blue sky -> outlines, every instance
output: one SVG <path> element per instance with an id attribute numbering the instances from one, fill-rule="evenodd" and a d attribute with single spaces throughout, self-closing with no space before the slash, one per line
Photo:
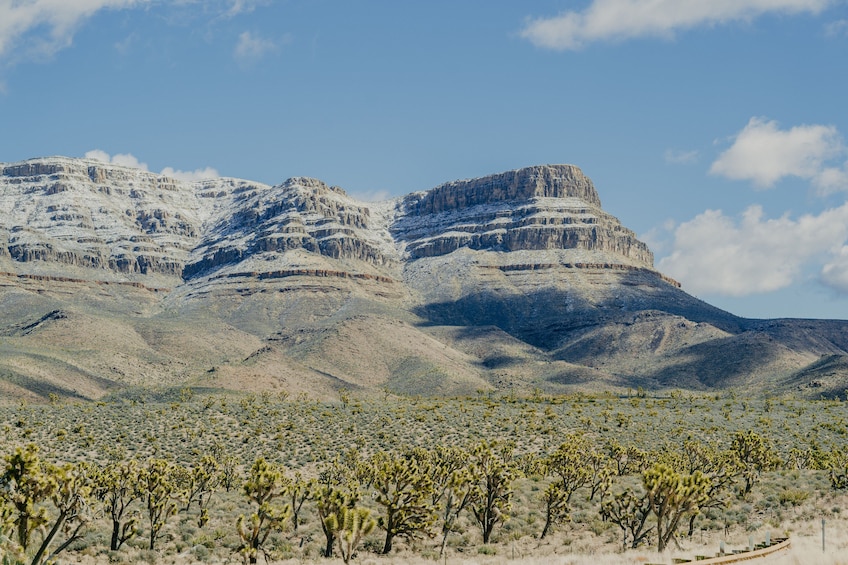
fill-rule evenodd
<path id="1" fill-rule="evenodd" d="M 737 314 L 753 317 L 848 317 L 848 4 L 843 0 L 579 0 L 575 1 L 414 0 L 0 0 L 0 162 L 52 155 L 92 156 L 185 177 L 223 175 L 275 184 L 291 176 L 314 176 L 365 199 L 396 196 L 449 181 L 544 163 L 576 163 L 594 180 L 605 208 L 652 245 L 658 269 L 682 282 L 686 291 Z"/>

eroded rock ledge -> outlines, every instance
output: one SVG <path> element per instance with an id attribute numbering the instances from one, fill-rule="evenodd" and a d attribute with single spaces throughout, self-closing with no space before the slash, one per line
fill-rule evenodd
<path id="1" fill-rule="evenodd" d="M 445 256 L 461 248 L 502 252 L 574 249 L 598 254 L 584 262 L 612 268 L 635 268 L 653 271 L 652 252 L 615 218 L 603 211 L 592 181 L 573 165 L 535 166 L 476 179 L 456 181 L 385 203 L 369 204 L 356 201 L 341 189 L 310 178 L 296 177 L 274 187 L 235 179 L 210 179 L 199 182 L 185 182 L 144 171 L 87 160 L 56 157 L 0 166 L 0 258 L 7 271 L 29 272 L 27 264 L 67 265 L 80 272 L 92 272 L 92 280 L 107 280 L 103 273 L 126 275 L 143 285 L 149 274 L 189 280 L 214 277 L 217 271 L 255 273 L 258 257 L 266 258 L 296 252 L 340 262 L 339 268 L 317 269 L 313 277 L 323 272 L 340 272 L 353 277 L 368 276 L 375 280 L 397 281 L 405 263 L 428 257 Z M 288 272 L 279 262 L 267 260 L 268 277 Z M 239 264 L 252 261 L 247 269 Z"/>

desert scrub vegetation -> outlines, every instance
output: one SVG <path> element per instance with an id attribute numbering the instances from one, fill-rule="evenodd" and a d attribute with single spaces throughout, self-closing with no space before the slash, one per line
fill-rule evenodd
<path id="1" fill-rule="evenodd" d="M 347 562 L 371 554 L 414 554 L 424 558 L 521 554 L 618 552 L 622 559 L 646 549 L 694 553 L 715 552 L 719 542 L 767 532 L 776 537 L 802 530 L 801 524 L 824 518 L 841 523 L 848 484 L 848 404 L 833 400 L 753 399 L 732 394 L 613 397 L 608 395 L 529 396 L 482 394 L 473 398 L 429 399 L 409 397 L 361 398 L 346 390 L 338 403 L 328 403 L 270 395 L 209 395 L 183 390 L 111 398 L 98 403 L 15 405 L 0 408 L 0 549 L 10 563 L 41 565 L 61 556 L 100 563 L 180 559 L 192 562 L 219 562 L 333 558 Z"/>

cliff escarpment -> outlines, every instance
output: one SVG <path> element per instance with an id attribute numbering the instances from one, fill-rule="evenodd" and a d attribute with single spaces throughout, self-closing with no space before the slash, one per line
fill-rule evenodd
<path id="1" fill-rule="evenodd" d="M 403 212 L 392 227 L 392 234 L 404 244 L 408 255 L 413 259 L 445 255 L 462 248 L 508 252 L 523 250 L 581 250 L 607 253 L 627 264 L 653 268 L 653 255 L 645 244 L 638 240 L 633 232 L 623 227 L 616 218 L 602 211 L 599 198 L 590 180 L 576 167 L 569 165 L 549 165 L 532 167 L 479 179 L 448 183 L 426 192 L 409 195 L 403 199 Z"/>
<path id="2" fill-rule="evenodd" d="M 202 221 L 191 190 L 179 181 L 140 170 L 109 166 L 95 161 L 56 158 L 0 167 L 0 211 L 0 255 L 8 257 L 15 265 L 25 268 L 34 264 L 49 268 L 64 266 L 90 271 L 92 277 L 118 275 L 150 275 L 181 276 L 185 260 L 200 235 Z"/>
<path id="3" fill-rule="evenodd" d="M 237 263 L 251 256 L 263 254 L 284 254 L 289 251 L 300 250 L 334 259 L 359 261 L 381 267 L 394 263 L 393 249 L 381 242 L 379 229 L 371 219 L 368 207 L 351 199 L 339 187 L 330 187 L 317 179 L 301 178 L 290 179 L 277 187 L 244 191 L 234 201 L 229 215 L 221 217 L 206 231 L 193 252 L 184 272 L 185 280 L 211 272 L 223 266 Z"/>
<path id="4" fill-rule="evenodd" d="M 407 196 L 405 199 L 407 214 L 419 216 L 489 204 L 511 201 L 519 201 L 542 197 L 557 198 L 576 198 L 593 207 L 600 208 L 601 202 L 591 180 L 577 167 L 572 165 L 543 165 L 524 168 L 475 179 L 461 180 L 446 183 L 428 191 Z"/>
<path id="5" fill-rule="evenodd" d="M 327 398 L 340 388 L 419 394 L 468 394 L 491 389 L 567 391 L 588 389 L 766 387 L 775 391 L 814 374 L 826 378 L 828 390 L 837 393 L 848 381 L 839 377 L 843 362 L 817 366 L 821 356 L 848 357 L 848 322 L 745 320 L 700 301 L 654 269 L 652 251 L 615 217 L 604 211 L 592 182 L 574 165 L 541 165 L 443 185 L 388 201 L 366 204 L 314 178 L 294 177 L 274 186 L 240 179 L 216 178 L 192 182 L 92 160 L 56 157 L 0 166 L 0 401 L 4 396 L 93 398 L 150 385 L 277 391 Z"/>

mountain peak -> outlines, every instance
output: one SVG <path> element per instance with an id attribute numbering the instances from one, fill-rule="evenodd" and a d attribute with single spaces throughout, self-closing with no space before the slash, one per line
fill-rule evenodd
<path id="1" fill-rule="evenodd" d="M 408 196 L 406 202 L 409 213 L 418 215 L 436 213 L 453 209 L 545 197 L 554 198 L 578 198 L 590 205 L 600 208 L 601 204 L 597 193 L 590 179 L 575 165 L 539 165 L 476 178 L 448 182 L 428 191 Z"/>

